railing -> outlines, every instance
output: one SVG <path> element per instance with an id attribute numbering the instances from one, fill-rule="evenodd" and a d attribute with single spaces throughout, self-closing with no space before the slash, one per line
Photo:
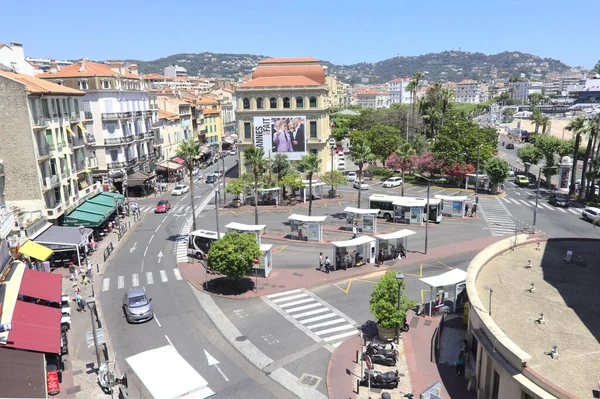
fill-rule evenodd
<path id="1" fill-rule="evenodd" d="M 200 129 L 199 134 L 206 134 L 208 133 L 208 129 L 206 128 L 202 129 Z"/>
<path id="2" fill-rule="evenodd" d="M 102 120 L 114 120 L 126 118 L 131 118 L 133 113 L 129 112 L 113 112 L 111 113 L 102 113 Z"/>
<path id="3" fill-rule="evenodd" d="M 153 138 L 155 137 L 155 133 L 153 132 L 145 132 L 144 136 L 146 137 L 144 138 L 150 139 L 148 138 Z"/>
<path id="4" fill-rule="evenodd" d="M 153 144 L 154 146 L 161 145 L 164 143 L 164 139 L 162 138 L 154 137 Z"/>
<path id="5" fill-rule="evenodd" d="M 114 138 L 105 138 L 104 141 L 105 145 L 118 145 L 126 143 L 126 141 L 125 137 L 118 137 Z"/>
<path id="6" fill-rule="evenodd" d="M 49 144 L 42 144 L 38 145 L 38 156 L 41 157 L 49 156 L 51 153 L 51 148 Z"/>
<path id="7" fill-rule="evenodd" d="M 80 172 L 86 169 L 86 164 L 85 160 L 80 160 L 82 161 L 76 160 L 75 167 L 74 169 L 78 172 Z"/>
<path id="8" fill-rule="evenodd" d="M 43 128 L 48 126 L 50 121 L 51 120 L 47 117 L 36 117 L 38 118 L 34 118 L 34 127 L 36 127 Z"/>
<path id="9" fill-rule="evenodd" d="M 73 112 L 70 116 L 70 121 L 74 123 L 80 122 L 81 118 L 80 112 Z"/>
<path id="10" fill-rule="evenodd" d="M 51 207 L 57 204 L 55 203 L 48 206 L 49 205 L 47 205 L 45 210 L 48 217 L 53 219 L 58 217 L 63 211 L 63 205 L 61 204 L 57 205 L 59 206 Z"/>
<path id="11" fill-rule="evenodd" d="M 87 158 L 87 167 L 90 168 L 97 168 L 98 166 L 98 159 L 95 157 L 89 157 L 91 158 Z"/>
<path id="12" fill-rule="evenodd" d="M 151 128 L 158 128 L 163 126 L 163 122 L 157 121 L 159 122 L 153 122 L 151 126 L 153 127 Z"/>
<path id="13" fill-rule="evenodd" d="M 137 133 L 139 134 L 135 134 L 135 140 L 143 140 L 144 138 L 144 133 Z"/>
<path id="14" fill-rule="evenodd" d="M 86 136 L 86 140 L 87 144 L 92 145 L 96 143 L 95 135 L 90 133 L 89 132 Z"/>
<path id="15" fill-rule="evenodd" d="M 144 111 L 133 111 L 132 113 L 134 117 L 143 117 L 144 115 Z"/>
<path id="16" fill-rule="evenodd" d="M 57 175 L 54 175 L 46 178 L 49 179 L 50 186 L 54 187 L 59 185 L 60 181 Z"/>
<path id="17" fill-rule="evenodd" d="M 110 162 L 112 163 L 107 163 L 107 166 L 109 169 L 122 168 L 126 166 L 126 163 L 124 162 Z"/>
<path id="18" fill-rule="evenodd" d="M 58 152 L 62 151 L 63 146 L 64 148 L 64 143 L 60 142 L 56 144 L 57 151 L 60 151 Z"/>
<path id="19" fill-rule="evenodd" d="M 0 209 L 0 239 L 5 239 L 9 234 L 15 224 L 14 214 L 5 208 Z"/>
<path id="20" fill-rule="evenodd" d="M 134 159 L 127 160 L 127 166 L 132 166 L 136 164 L 137 162 L 138 164 L 138 159 L 136 158 L 132 158 Z"/>
<path id="21" fill-rule="evenodd" d="M 134 141 L 135 140 L 134 135 L 128 135 L 124 137 L 126 143 L 130 143 Z"/>
<path id="22" fill-rule="evenodd" d="M 84 119 L 88 120 L 92 120 L 93 118 L 92 112 L 90 111 L 84 111 Z"/>
<path id="23" fill-rule="evenodd" d="M 143 156 L 142 154 L 139 158 L 141 163 L 142 162 L 146 161 L 148 160 L 148 156 L 149 155 L 145 154 Z"/>
<path id="24" fill-rule="evenodd" d="M 76 147 L 80 146 L 84 146 L 85 145 L 85 141 L 83 137 L 75 137 L 71 139 L 72 146 Z"/>

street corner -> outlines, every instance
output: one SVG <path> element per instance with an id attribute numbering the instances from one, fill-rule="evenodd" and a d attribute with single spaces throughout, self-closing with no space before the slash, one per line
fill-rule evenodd
<path id="1" fill-rule="evenodd" d="M 327 371 L 326 381 L 329 398 L 335 399 L 338 398 L 359 398 L 359 392 L 357 392 L 357 381 L 362 377 L 360 374 L 360 359 L 357 359 L 357 352 L 359 357 L 360 353 L 361 344 L 359 336 L 352 336 L 341 343 L 334 351 L 330 359 Z"/>

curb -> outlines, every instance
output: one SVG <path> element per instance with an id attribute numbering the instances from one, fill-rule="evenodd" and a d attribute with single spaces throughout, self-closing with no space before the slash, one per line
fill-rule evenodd
<path id="1" fill-rule="evenodd" d="M 333 384 L 330 383 L 330 378 L 334 364 L 334 360 L 337 361 L 336 356 L 345 351 L 347 346 L 349 347 L 351 342 L 356 341 L 360 344 L 360 336 L 352 336 L 342 342 L 334 351 L 330 358 L 327 369 L 326 377 L 326 381 L 328 397 L 332 399 L 335 399 L 335 396 L 332 392 L 332 388 Z M 359 397 L 352 390 L 353 395 L 348 398 L 352 399 Z M 341 366 L 338 364 L 334 365 L 338 368 Z"/>

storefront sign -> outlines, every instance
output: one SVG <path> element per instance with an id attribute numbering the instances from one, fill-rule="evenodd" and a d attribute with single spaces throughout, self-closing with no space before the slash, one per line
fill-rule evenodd
<path id="1" fill-rule="evenodd" d="M 47 389 L 48 395 L 56 395 L 60 392 L 60 388 L 58 376 L 58 371 L 48 371 L 47 374 Z"/>
<path id="2" fill-rule="evenodd" d="M 422 208 L 410 208 L 410 224 L 421 224 L 422 222 Z"/>

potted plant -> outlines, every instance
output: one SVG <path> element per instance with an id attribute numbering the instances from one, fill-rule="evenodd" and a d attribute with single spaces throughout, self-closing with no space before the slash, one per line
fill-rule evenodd
<path id="1" fill-rule="evenodd" d="M 415 306 L 415 301 L 411 300 L 403 293 L 405 286 L 405 280 L 397 280 L 395 271 L 389 270 L 374 287 L 370 301 L 370 311 L 377 320 L 379 338 L 383 340 L 392 340 L 396 333 L 397 328 L 402 326 L 406 318 L 407 311 Z M 400 306 L 398 310 L 398 295 L 400 295 Z"/>
<path id="2" fill-rule="evenodd" d="M 324 174 L 321 180 L 327 185 L 333 187 L 329 191 L 329 197 L 333 199 L 336 195 L 336 189 L 338 186 L 346 184 L 347 180 L 343 173 L 336 170 L 332 173 L 328 173 Z"/>
<path id="3" fill-rule="evenodd" d="M 244 192 L 245 188 L 245 183 L 240 179 L 232 179 L 228 184 L 226 188 L 227 192 L 232 194 L 235 196 L 233 201 L 232 202 L 233 206 L 236 208 L 240 207 L 241 202 L 240 199 L 240 195 Z"/>

